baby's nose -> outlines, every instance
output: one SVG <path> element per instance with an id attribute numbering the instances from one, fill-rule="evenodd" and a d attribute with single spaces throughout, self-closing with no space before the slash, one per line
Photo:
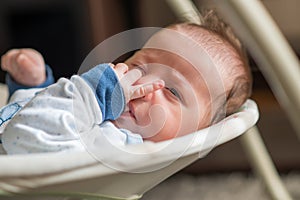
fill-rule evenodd
<path id="1" fill-rule="evenodd" d="M 161 101 L 164 96 L 163 92 L 163 88 L 159 89 L 147 94 L 148 95 L 143 96 L 143 100 L 146 101 L 152 101 L 152 103 L 159 101 Z"/>
<path id="2" fill-rule="evenodd" d="M 144 100 L 149 101 L 152 99 L 154 92 L 153 92 L 146 94 L 143 98 Z"/>

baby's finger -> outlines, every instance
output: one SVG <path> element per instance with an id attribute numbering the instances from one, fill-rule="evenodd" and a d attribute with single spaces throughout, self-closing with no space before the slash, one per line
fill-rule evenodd
<path id="1" fill-rule="evenodd" d="M 118 63 L 118 64 L 114 66 L 114 69 L 119 78 L 120 80 L 128 70 L 128 66 L 126 64 L 122 63 Z"/>
<path id="2" fill-rule="evenodd" d="M 137 85 L 138 87 L 133 91 L 131 95 L 130 100 L 140 98 L 158 90 L 164 87 L 165 84 L 163 80 L 157 80 L 150 83 L 149 83 L 142 85 Z"/>
<path id="3" fill-rule="evenodd" d="M 115 65 L 112 63 L 108 63 L 108 65 L 112 68 L 114 68 Z"/>
<path id="4" fill-rule="evenodd" d="M 124 83 L 125 81 L 126 85 L 128 85 L 126 84 L 130 85 L 134 84 L 136 81 L 142 77 L 142 72 L 140 70 L 136 69 L 131 69 L 133 70 L 128 71 L 123 77 L 121 81 L 122 82 Z"/>
<path id="5" fill-rule="evenodd" d="M 126 73 L 128 70 L 128 66 L 124 63 L 119 63 L 114 66 L 115 70 L 116 70 Z"/>
<path id="6" fill-rule="evenodd" d="M 10 50 L 5 54 L 9 57 L 13 57 L 13 56 L 18 54 L 20 51 L 19 49 L 12 49 Z"/>
<path id="7" fill-rule="evenodd" d="M 20 52 L 20 50 L 18 49 L 13 49 L 7 52 L 7 54 L 6 64 L 7 70 L 8 72 L 13 73 L 14 69 L 15 71 L 14 67 L 16 63 L 16 59 Z"/>
<path id="8" fill-rule="evenodd" d="M 12 60 L 15 59 L 16 55 L 20 52 L 19 51 L 18 49 L 11 49 L 13 50 L 9 50 L 6 54 L 5 53 L 2 57 L 1 61 L 2 69 L 7 71 L 8 70 L 9 70 L 12 64 Z"/>

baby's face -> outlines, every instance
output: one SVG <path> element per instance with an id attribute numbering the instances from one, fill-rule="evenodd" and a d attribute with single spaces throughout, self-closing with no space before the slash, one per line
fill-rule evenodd
<path id="1" fill-rule="evenodd" d="M 137 68 L 141 70 L 144 75 L 134 84 L 140 84 L 147 83 L 153 80 L 160 79 L 164 80 L 165 84 L 165 88 L 156 91 L 147 95 L 142 98 L 131 100 L 128 104 L 128 110 L 123 113 L 114 123 L 120 128 L 124 128 L 141 135 L 145 140 L 149 140 L 157 142 L 169 139 L 196 131 L 201 127 L 209 126 L 210 116 L 210 97 L 206 85 L 198 71 L 189 63 L 185 60 L 176 55 L 166 51 L 154 49 L 142 49 L 129 59 L 126 62 L 130 68 Z"/>

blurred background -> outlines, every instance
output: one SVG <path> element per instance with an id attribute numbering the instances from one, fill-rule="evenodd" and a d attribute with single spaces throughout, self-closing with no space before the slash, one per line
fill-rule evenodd
<path id="1" fill-rule="evenodd" d="M 42 53 L 46 61 L 53 69 L 55 77 L 68 77 L 77 72 L 85 56 L 100 42 L 113 35 L 129 29 L 148 26 L 162 27 L 178 21 L 172 11 L 164 0 L 68 0 L 0 0 L 0 55 L 4 54 L 8 49 L 26 47 L 34 48 Z M 187 194 L 197 191 L 203 193 L 210 188 L 219 186 L 218 190 L 213 189 L 211 194 L 226 195 L 220 191 L 229 192 L 229 198 L 233 199 L 233 191 L 244 190 L 241 194 L 240 198 L 246 199 L 244 195 L 249 191 L 254 191 L 255 195 L 260 195 L 257 199 L 269 199 L 261 188 L 258 182 L 252 174 L 251 167 L 238 140 L 234 140 L 213 150 L 207 157 L 196 162 L 183 170 L 145 195 L 144 199 L 191 199 L 195 197 L 184 198 L 175 192 L 180 191 Z M 296 185 L 300 187 L 298 179 L 300 164 L 300 141 L 288 121 L 285 113 L 278 104 L 265 80 L 254 61 L 250 58 L 254 81 L 252 98 L 257 102 L 261 113 L 258 125 L 266 145 L 278 169 L 288 183 L 290 191 Z M 298 21 L 299 17 L 300 1 L 296 0 L 262 0 L 281 29 L 298 56 L 300 55 L 300 26 Z M 193 0 L 199 9 L 215 6 L 208 0 Z M 4 82 L 5 73 L 0 71 L 0 82 Z M 194 199 L 210 199 L 204 197 Z M 255 199 L 253 193 L 251 199 Z M 299 193 L 294 195 L 300 197 Z M 172 193 L 174 197 L 169 198 Z"/>

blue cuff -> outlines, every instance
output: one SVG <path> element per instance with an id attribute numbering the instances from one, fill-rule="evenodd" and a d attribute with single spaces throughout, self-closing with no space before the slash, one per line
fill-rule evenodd
<path id="1" fill-rule="evenodd" d="M 42 84 L 35 86 L 26 86 L 16 82 L 7 72 L 6 77 L 6 83 L 8 87 L 9 94 L 9 98 L 16 90 L 21 89 L 39 88 L 43 88 L 48 86 L 54 83 L 54 79 L 53 74 L 51 68 L 47 65 L 45 65 L 46 71 L 46 80 Z"/>
<path id="2" fill-rule="evenodd" d="M 94 92 L 102 113 L 102 117 L 103 121 L 108 120 L 115 120 L 121 115 L 125 108 L 125 98 L 123 90 L 115 73 L 111 67 L 107 64 L 100 64 L 80 76 L 89 84 L 89 85 Z"/>

